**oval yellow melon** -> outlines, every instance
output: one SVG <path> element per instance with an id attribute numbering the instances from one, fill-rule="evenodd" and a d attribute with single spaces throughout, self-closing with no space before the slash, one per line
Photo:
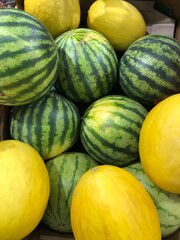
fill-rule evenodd
<path id="1" fill-rule="evenodd" d="M 79 26 L 81 14 L 79 0 L 53 0 L 49 1 L 45 0 L 24 0 L 24 10 L 39 19 L 47 28 L 50 32 L 54 38 L 58 37 L 60 34 L 66 31 L 80 27 Z"/>
<path id="2" fill-rule="evenodd" d="M 49 178 L 47 170 L 43 160 L 37 152 L 33 148 L 26 144 L 16 140 L 5 140 L 0 143 L 0 240 L 20 240 L 33 231 L 35 227 L 39 224 L 40 220 L 41 220 L 46 208 L 49 196 L 50 188 Z"/>
<path id="3" fill-rule="evenodd" d="M 102 165 L 93 168 L 82 175 L 75 187 L 73 192 L 71 206 L 71 223 L 73 232 L 76 240 L 123 240 L 161 240 L 161 235 L 159 220 L 155 206 L 150 196 L 143 186 L 132 174 L 121 168 L 110 165 Z"/>
<path id="4" fill-rule="evenodd" d="M 158 103 L 155 107 L 150 110 L 143 123 L 140 132 L 139 149 L 140 159 L 144 170 L 150 179 L 160 188 L 166 191 L 174 193 L 180 194 L 180 94 L 174 94 Z"/>
<path id="5" fill-rule="evenodd" d="M 125 51 L 130 45 L 132 43 L 139 38 L 146 34 L 146 25 L 143 17 L 136 7 L 128 2 L 120 0 L 98 0 L 93 3 L 90 7 L 88 13 L 87 19 L 87 23 L 88 27 L 101 33 L 106 37 L 116 50 L 121 51 Z"/>

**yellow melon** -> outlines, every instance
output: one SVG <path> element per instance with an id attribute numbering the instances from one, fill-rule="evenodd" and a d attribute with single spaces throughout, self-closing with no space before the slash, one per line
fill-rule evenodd
<path id="1" fill-rule="evenodd" d="M 139 148 L 140 158 L 143 168 L 146 173 L 151 180 L 160 188 L 166 191 L 174 193 L 180 194 L 180 94 L 175 94 L 168 97 L 160 102 L 154 107 L 150 111 L 144 121 L 140 133 Z"/>
<path id="2" fill-rule="evenodd" d="M 16 140 L 5 140 L 0 143 L 0 240 L 20 240 L 33 231 L 40 221 L 45 211 L 49 197 L 50 188 L 49 177 L 44 161 L 36 151 L 31 147 L 29 145 Z"/>
<path id="3" fill-rule="evenodd" d="M 76 240 L 123 240 L 161 240 L 161 233 L 159 220 L 156 208 L 150 196 L 143 186 L 132 174 L 121 168 L 110 165 L 100 165 L 89 170 L 81 176 L 75 187 L 72 195 L 71 212 L 71 223 L 73 232 Z"/>
<path id="4" fill-rule="evenodd" d="M 50 32 L 54 38 L 58 37 L 60 34 L 66 31 L 76 28 L 78 28 L 80 21 L 81 13 L 79 0 L 53 0 L 49 1 L 45 0 L 24 0 L 24 10 L 39 19 L 47 28 Z"/>
<path id="5" fill-rule="evenodd" d="M 120 51 L 124 51 L 136 40 L 146 34 L 146 25 L 144 19 L 142 15 L 137 8 L 128 2 L 120 0 L 100 0 L 93 2 L 89 9 L 87 19 L 87 23 L 88 27 L 101 33 L 106 37 L 116 50 Z"/>

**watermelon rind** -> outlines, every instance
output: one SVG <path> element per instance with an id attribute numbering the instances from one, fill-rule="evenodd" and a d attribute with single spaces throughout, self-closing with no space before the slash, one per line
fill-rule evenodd
<path id="1" fill-rule="evenodd" d="M 75 143 L 77 139 L 79 134 L 80 120 L 80 115 L 78 110 L 74 103 L 68 99 L 59 95 L 55 90 L 51 90 L 40 99 L 36 101 L 29 104 L 18 106 L 12 112 L 10 118 L 10 134 L 13 139 L 19 140 L 25 142 L 29 144 L 37 150 L 44 160 L 47 160 L 58 155 L 63 152 L 68 150 Z"/>
<path id="2" fill-rule="evenodd" d="M 148 192 L 154 202 L 157 209 L 160 221 L 160 222 L 162 237 L 168 237 L 180 228 L 180 195 L 164 191 L 163 190 L 158 188 L 149 178 L 145 173 L 143 169 L 142 164 L 139 162 L 135 162 L 137 163 L 132 163 L 125 167 L 123 168 L 125 169 L 135 176 L 142 184 Z"/>
<path id="3" fill-rule="evenodd" d="M 0 27 L 1 31 L 0 38 L 1 45 L 0 46 L 0 104 L 4 105 L 15 106 L 23 105 L 35 101 L 40 98 L 52 88 L 58 76 L 59 60 L 57 45 L 46 27 L 37 19 L 23 10 L 12 8 L 0 8 Z"/>
<path id="4" fill-rule="evenodd" d="M 120 95 L 108 95 L 101 98 L 91 104 L 87 109 L 81 119 L 82 119 L 80 127 L 80 138 L 83 146 L 87 153 L 97 161 L 103 164 L 110 164 L 118 166 L 121 166 L 137 159 L 139 155 L 138 145 L 139 137 L 140 130 L 143 122 L 147 114 L 147 111 L 144 106 L 126 96 Z"/>
<path id="5" fill-rule="evenodd" d="M 52 159 L 47 161 L 46 165 L 48 172 L 50 180 L 50 195 L 48 204 L 42 220 L 48 227 L 56 231 L 61 232 L 72 232 L 71 224 L 70 219 L 70 211 L 72 195 L 75 186 L 81 176 L 88 170 L 98 165 L 99 164 L 86 153 L 76 152 L 71 152 L 71 151 L 59 155 Z"/>
<path id="6" fill-rule="evenodd" d="M 76 29 L 73 29 L 62 34 L 58 37 L 55 40 L 58 46 L 59 58 L 59 74 L 55 86 L 58 91 L 75 102 L 85 103 L 89 103 L 94 101 L 107 94 L 112 88 L 118 80 L 118 59 L 115 50 L 109 42 L 103 35 L 96 31 L 90 29 L 84 28 L 80 28 Z"/>
<path id="7" fill-rule="evenodd" d="M 119 62 L 119 80 L 120 86 L 125 95 L 126 95 L 146 106 L 153 106 L 163 99 L 169 96 L 180 92 L 180 43 L 174 38 L 168 36 L 152 34 L 140 38 L 131 44 L 121 58 Z"/>

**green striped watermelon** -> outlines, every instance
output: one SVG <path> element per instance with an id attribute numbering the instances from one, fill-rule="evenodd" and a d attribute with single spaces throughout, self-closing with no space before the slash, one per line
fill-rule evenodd
<path id="1" fill-rule="evenodd" d="M 48 31 L 42 24 L 42 23 L 32 16 L 22 10 L 13 8 L 0 8 L 0 65 L 0 104 L 14 106 L 26 104 L 36 100 L 43 96 L 53 86 L 58 74 L 59 60 L 57 45 Z"/>
<path id="2" fill-rule="evenodd" d="M 123 91 L 126 95 L 143 104 L 152 106 L 158 102 L 166 97 L 176 93 L 180 92 L 180 43 L 173 38 L 167 36 L 157 35 L 148 35 L 139 39 L 132 44 L 130 46 L 123 55 L 120 60 L 119 69 L 119 79 L 120 85 Z"/>
<path id="3" fill-rule="evenodd" d="M 46 164 L 50 179 L 50 195 L 48 205 L 45 212 L 42 220 L 47 226 L 56 231 L 63 232 L 72 232 L 70 220 L 70 210 L 72 195 L 73 190 L 77 182 L 82 175 L 84 173 L 88 170 L 98 165 L 98 163 L 92 159 L 89 155 L 85 153 L 75 152 L 66 152 L 48 161 Z"/>
<path id="4" fill-rule="evenodd" d="M 115 51 L 111 45 L 105 37 L 99 33 L 93 30 L 85 28 L 78 28 L 66 32 L 62 34 L 55 40 L 58 46 L 59 55 L 60 61 L 59 60 L 60 67 L 59 76 L 56 82 L 55 86 L 58 91 L 68 97 L 72 100 L 76 102 L 81 102 L 88 103 L 93 101 L 107 94 L 118 80 L 118 63 L 117 56 Z"/>
<path id="5" fill-rule="evenodd" d="M 63 97 L 54 91 L 50 91 L 40 99 L 29 104 L 24 105 L 20 106 L 16 106 L 15 110 L 12 112 L 10 122 L 10 133 L 12 138 L 29 144 L 37 150 L 44 160 L 54 157 L 70 148 L 75 142 L 79 134 L 80 117 L 79 112 L 76 106 L 70 100 Z"/>
<path id="6" fill-rule="evenodd" d="M 123 168 L 125 169 L 135 176 L 143 185 L 149 193 L 153 200 L 157 209 L 160 221 L 162 236 L 166 237 L 170 235 L 175 232 L 179 227 L 180 229 L 180 195 L 167 192 L 163 191 L 153 184 L 153 183 L 147 176 L 144 171 L 140 162 L 136 162 L 138 163 L 132 163 L 128 166 Z"/>
<path id="7" fill-rule="evenodd" d="M 118 166 L 121 166 L 130 162 L 134 160 L 139 156 L 138 145 L 140 129 L 145 118 L 147 114 L 147 110 L 139 103 L 125 96 L 121 95 L 108 95 L 101 98 L 91 104 L 85 112 L 81 122 L 80 131 L 80 138 L 84 147 L 88 154 L 92 157 L 97 161 L 103 164 L 110 164 Z"/>

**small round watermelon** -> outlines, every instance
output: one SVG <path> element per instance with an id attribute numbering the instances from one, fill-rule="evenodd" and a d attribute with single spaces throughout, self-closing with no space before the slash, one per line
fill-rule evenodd
<path id="1" fill-rule="evenodd" d="M 5 105 L 14 106 L 23 105 L 35 101 L 43 96 L 51 89 L 57 79 L 59 63 L 59 58 L 57 46 L 54 40 L 48 31 L 41 22 L 31 15 L 22 10 L 14 8 L 0 8 L 0 51 L 0 104 Z"/>
<path id="2" fill-rule="evenodd" d="M 81 176 L 88 170 L 94 167 L 100 165 L 96 161 L 91 158 L 88 154 L 79 152 L 67 152 L 57 156 L 51 160 L 47 161 L 46 166 L 49 174 L 50 182 L 50 195 L 48 204 L 42 220 L 48 227 L 56 231 L 61 232 L 72 232 L 71 224 L 70 219 L 70 210 L 72 195 L 75 186 Z"/>
<path id="3" fill-rule="evenodd" d="M 56 89 L 62 94 L 69 98 L 75 102 L 84 103 L 88 103 L 92 102 L 105 95 L 109 92 L 118 80 L 118 61 L 116 53 L 114 49 L 107 39 L 101 34 L 96 31 L 90 29 L 84 28 L 78 28 L 66 32 L 62 34 L 55 40 L 58 46 L 59 58 L 59 75 L 55 84 Z"/>
<path id="4" fill-rule="evenodd" d="M 160 35 L 148 35 L 143 37 L 142 37 L 131 44 L 119 61 L 119 79 L 120 85 L 123 91 L 126 95 L 139 102 L 148 106 L 154 106 L 158 102 L 167 97 L 173 94 L 180 92 L 180 43 L 175 39 L 171 37 Z"/>
<path id="5" fill-rule="evenodd" d="M 87 109 L 82 117 L 82 120 L 80 128 L 80 138 L 83 146 L 89 155 L 97 161 L 103 164 L 110 164 L 118 166 L 121 166 L 130 162 L 134 161 L 139 155 L 138 145 L 139 139 L 140 130 L 143 122 L 147 114 L 147 111 L 144 106 L 126 96 L 120 95 L 108 95 L 101 98 L 91 104 Z"/>
<path id="6" fill-rule="evenodd" d="M 37 150 L 44 160 L 47 160 L 58 155 L 73 146 L 77 139 L 79 135 L 80 117 L 79 111 L 72 101 L 66 98 L 59 95 L 55 90 L 51 90 L 40 99 L 31 103 L 14 108 L 14 110 L 11 115 L 10 124 L 10 134 L 12 138 L 29 144 Z"/>

